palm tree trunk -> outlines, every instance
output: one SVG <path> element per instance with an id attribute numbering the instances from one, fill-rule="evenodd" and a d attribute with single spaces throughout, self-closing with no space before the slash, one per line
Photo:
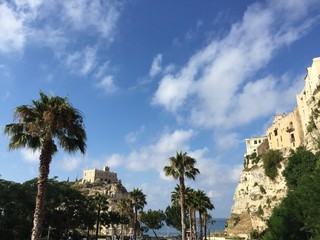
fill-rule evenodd
<path id="1" fill-rule="evenodd" d="M 34 215 L 33 226 L 31 240 L 39 240 L 41 239 L 43 218 L 44 213 L 45 197 L 48 181 L 49 172 L 49 168 L 52 158 L 52 156 L 54 152 L 54 145 L 51 139 L 46 141 L 45 142 L 40 155 L 39 174 L 39 176 L 37 184 L 37 188 L 36 203 Z"/>
<path id="2" fill-rule="evenodd" d="M 101 207 L 101 203 L 99 203 L 98 208 L 97 216 L 96 225 L 96 232 L 95 237 L 96 235 L 96 240 L 98 239 L 99 229 L 100 217 Z"/>
<path id="3" fill-rule="evenodd" d="M 207 215 L 205 211 L 204 218 L 204 234 L 205 240 L 207 240 L 207 222 L 206 224 L 207 220 Z"/>
<path id="4" fill-rule="evenodd" d="M 186 232 L 185 215 L 185 210 L 184 195 L 185 187 L 184 182 L 184 178 L 182 177 L 179 178 L 180 184 L 180 197 L 181 213 L 181 225 L 182 231 L 181 229 L 182 236 L 182 240 L 186 240 Z M 184 175 L 179 175 L 182 176 Z"/>
<path id="5" fill-rule="evenodd" d="M 134 240 L 138 239 L 137 238 L 137 210 L 135 207 L 135 215 L 134 230 Z"/>
<path id="6" fill-rule="evenodd" d="M 200 235 L 200 240 L 204 239 L 203 238 L 203 229 L 202 224 L 203 226 L 202 221 L 202 213 L 203 212 L 199 211 L 199 221 Z"/>
<path id="7" fill-rule="evenodd" d="M 195 240 L 197 240 L 197 229 L 196 216 L 196 212 L 194 209 L 193 214 L 193 220 L 194 218 L 193 224 L 193 228 Z"/>
<path id="8" fill-rule="evenodd" d="M 190 235 L 190 239 L 192 240 L 195 238 L 193 238 L 192 223 L 192 210 L 190 206 L 189 208 L 189 223 Z"/>

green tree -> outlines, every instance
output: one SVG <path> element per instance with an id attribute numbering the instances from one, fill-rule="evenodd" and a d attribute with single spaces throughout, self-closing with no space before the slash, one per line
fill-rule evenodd
<path id="1" fill-rule="evenodd" d="M 64 181 L 60 182 L 55 178 L 48 180 L 48 188 L 46 205 L 45 212 L 44 228 L 48 229 L 49 227 L 53 229 L 49 233 L 55 238 L 60 240 L 63 236 L 67 236 L 70 232 L 75 233 L 77 228 L 95 224 L 94 223 L 93 218 L 93 213 L 87 207 L 89 203 L 88 198 L 83 194 L 80 191 L 72 182 L 68 182 Z M 90 223 L 87 222 L 89 215 L 91 219 Z"/>
<path id="2" fill-rule="evenodd" d="M 55 97 L 51 96 L 49 97 L 40 91 L 40 99 L 32 101 L 32 105 L 24 105 L 16 107 L 14 115 L 18 122 L 6 125 L 4 131 L 5 134 L 10 137 L 9 149 L 11 150 L 25 147 L 34 150 L 40 150 L 40 155 L 39 176 L 37 186 L 36 204 L 35 208 L 32 235 L 32 240 L 41 240 L 43 216 L 45 201 L 45 196 L 47 185 L 50 165 L 53 156 L 57 149 L 56 141 L 58 142 L 61 148 L 68 152 L 72 152 L 79 150 L 84 154 L 86 147 L 86 135 L 83 124 L 83 118 L 81 113 L 70 104 L 67 98 Z"/>
<path id="3" fill-rule="evenodd" d="M 280 168 L 280 162 L 284 159 L 280 150 L 275 150 L 269 149 L 263 156 L 263 162 L 265 173 L 269 178 L 273 180 L 274 179 L 278 176 L 278 168 Z"/>
<path id="4" fill-rule="evenodd" d="M 132 208 L 133 208 L 131 200 L 126 198 L 122 198 L 117 202 L 116 207 L 117 211 L 120 213 L 121 219 L 121 235 L 123 239 L 124 230 L 123 229 L 124 225 L 126 225 L 133 221 L 134 218 Z"/>
<path id="5" fill-rule="evenodd" d="M 290 156 L 288 159 L 288 164 L 284 171 L 283 172 L 284 177 L 286 178 L 286 182 L 288 187 L 290 190 L 294 190 L 297 187 L 298 183 L 298 179 L 305 174 L 312 173 L 315 169 L 317 160 L 317 156 L 303 147 L 298 147 Z"/>
<path id="6" fill-rule="evenodd" d="M 146 212 L 142 212 L 141 215 L 141 222 L 144 223 L 147 228 L 148 229 L 146 230 L 151 229 L 156 237 L 157 239 L 158 237 L 156 233 L 156 230 L 158 230 L 162 227 L 163 227 L 166 216 L 161 210 L 152 210 L 150 209 Z"/>
<path id="7" fill-rule="evenodd" d="M 174 228 L 179 231 L 181 231 L 182 227 L 181 226 L 181 209 L 179 204 L 177 204 L 173 203 L 172 205 L 168 206 L 167 207 L 165 211 L 166 219 L 165 221 L 167 225 Z"/>
<path id="8" fill-rule="evenodd" d="M 17 183 L 0 179 L 0 239 L 23 240 L 30 239 L 31 234 L 32 222 L 32 218 L 34 207 L 34 201 L 31 201 L 33 194 L 30 188 L 22 184 Z"/>
<path id="9" fill-rule="evenodd" d="M 138 223 L 138 211 L 142 211 L 144 207 L 147 203 L 146 200 L 146 196 L 142 191 L 141 189 L 135 188 L 130 192 L 131 201 L 132 199 L 132 204 L 134 211 L 134 238 L 135 240 L 137 239 L 137 235 Z"/>
<path id="10" fill-rule="evenodd" d="M 187 223 L 189 219 L 189 226 L 187 226 L 187 228 L 189 227 L 191 231 L 190 234 L 190 238 L 192 239 L 196 239 L 196 218 L 195 214 L 197 206 L 197 203 L 195 197 L 195 190 L 188 187 L 186 187 L 185 190 L 185 210 L 189 209 L 188 210 L 188 214 L 187 215 L 187 210 L 185 214 Z M 180 203 L 180 186 L 181 185 L 177 184 L 173 192 L 171 192 L 171 203 L 179 205 Z"/>
<path id="11" fill-rule="evenodd" d="M 180 189 L 180 196 L 181 218 L 181 226 L 182 240 L 186 240 L 186 222 L 185 217 L 186 219 L 185 212 L 185 176 L 189 179 L 193 179 L 194 180 L 196 175 L 200 173 L 198 169 L 196 168 L 195 167 L 196 161 L 193 157 L 188 156 L 186 152 L 182 153 L 183 152 L 177 152 L 175 157 L 170 157 L 169 160 L 169 165 L 164 167 L 164 171 L 166 176 L 171 176 L 175 179 L 179 179 Z"/>
<path id="12" fill-rule="evenodd" d="M 98 239 L 100 228 L 101 214 L 106 212 L 108 209 L 108 199 L 107 195 L 99 193 L 96 193 L 91 199 L 91 203 L 94 209 L 94 211 L 96 214 L 96 231 L 95 236 L 96 240 Z"/>
<path id="13" fill-rule="evenodd" d="M 298 148 L 290 157 L 288 165 L 285 174 L 286 178 L 288 177 L 287 183 L 290 190 L 286 198 L 281 202 L 279 206 L 274 209 L 272 215 L 267 223 L 268 230 L 263 239 L 266 240 L 294 240 L 303 239 L 307 240 L 316 239 L 320 239 L 320 228 L 319 224 L 320 218 L 320 196 L 318 193 L 320 190 L 319 180 L 320 182 L 320 171 L 317 167 L 316 161 L 318 153 L 315 155 L 303 148 Z"/>
<path id="14" fill-rule="evenodd" d="M 203 221 L 202 216 L 206 214 L 207 212 L 207 210 L 211 210 L 214 209 L 214 205 L 211 202 L 210 198 L 206 195 L 204 191 L 200 190 L 197 190 L 195 193 L 195 200 L 197 203 L 197 209 L 199 213 L 200 233 L 200 239 L 203 239 Z M 206 236 L 205 237 L 206 239 Z"/>

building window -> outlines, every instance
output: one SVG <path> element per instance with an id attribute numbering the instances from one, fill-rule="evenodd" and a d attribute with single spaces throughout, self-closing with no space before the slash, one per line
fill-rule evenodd
<path id="1" fill-rule="evenodd" d="M 257 140 L 254 140 L 254 144 L 257 144 Z"/>
<path id="2" fill-rule="evenodd" d="M 277 136 L 278 135 L 278 131 L 277 127 L 274 131 L 274 135 Z"/>
<path id="3" fill-rule="evenodd" d="M 290 135 L 290 140 L 293 144 L 295 141 L 295 137 L 293 133 Z"/>

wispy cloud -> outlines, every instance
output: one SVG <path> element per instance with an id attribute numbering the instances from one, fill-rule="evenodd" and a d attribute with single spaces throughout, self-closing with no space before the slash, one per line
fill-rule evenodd
<path id="1" fill-rule="evenodd" d="M 170 133 L 166 132 L 153 144 L 148 145 L 144 146 L 137 150 L 134 150 L 127 155 L 123 155 L 120 157 L 124 160 L 121 161 L 128 169 L 136 171 L 146 171 L 150 170 L 161 171 L 165 161 L 169 156 L 174 155 L 177 149 L 182 149 L 187 151 L 189 147 L 187 143 L 194 134 L 193 130 L 176 130 Z M 110 156 L 106 163 L 109 164 L 109 161 L 113 159 L 113 156 Z M 152 161 L 149 160 L 152 159 Z"/>
<path id="2" fill-rule="evenodd" d="M 19 52 L 23 49 L 26 39 L 23 19 L 20 18 L 18 14 L 11 9 L 8 3 L 2 2 L 0 5 L 0 52 L 6 53 L 13 52 Z"/>
<path id="3" fill-rule="evenodd" d="M 126 142 L 130 144 L 132 144 L 136 142 L 139 136 L 140 135 L 144 132 L 145 128 L 145 127 L 143 124 L 138 130 L 128 133 L 125 137 Z"/>
<path id="4" fill-rule="evenodd" d="M 69 69 L 75 73 L 82 75 L 86 75 L 92 71 L 95 67 L 97 63 L 96 54 L 97 49 L 92 47 L 87 47 L 82 50 L 80 50 L 66 56 L 66 58 L 65 62 Z"/>
<path id="5" fill-rule="evenodd" d="M 77 157 L 66 157 L 64 158 L 63 159 L 63 160 L 60 165 L 60 168 L 64 170 L 65 171 L 72 171 L 76 169 L 81 165 L 82 161 L 82 159 Z"/>
<path id="6" fill-rule="evenodd" d="M 30 149 L 26 148 L 24 150 L 23 148 L 20 152 L 24 160 L 28 162 L 33 163 L 39 162 L 40 152 L 41 151 L 34 151 Z"/>
<path id="7" fill-rule="evenodd" d="M 114 37 L 115 33 L 115 27 L 119 17 L 122 5 L 122 1 L 109 0 L 105 1 L 93 0 L 73 0 L 71 1 L 63 1 L 64 17 L 71 22 L 72 26 L 76 29 L 93 29 L 101 34 L 106 40 L 112 41 Z"/>
<path id="8" fill-rule="evenodd" d="M 106 76 L 104 77 L 95 85 L 99 88 L 103 89 L 104 92 L 108 94 L 111 94 L 117 91 L 117 88 L 114 82 L 114 80 L 113 76 Z"/>
<path id="9" fill-rule="evenodd" d="M 149 76 L 152 77 L 153 77 L 160 73 L 162 70 L 161 63 L 162 65 L 162 56 L 161 54 L 157 54 L 152 63 L 151 68 L 149 72 Z"/>
<path id="10" fill-rule="evenodd" d="M 151 103 L 162 106 L 168 111 L 175 113 L 184 112 L 188 109 L 188 118 L 194 125 L 206 127 L 217 127 L 221 126 L 230 127 L 240 126 L 260 117 L 270 114 L 279 106 L 286 107 L 293 106 L 295 99 L 293 94 L 291 102 L 274 101 L 275 97 L 285 95 L 290 91 L 288 84 L 282 81 L 281 77 L 267 76 L 258 78 L 254 75 L 270 62 L 280 48 L 287 46 L 304 36 L 310 27 L 317 22 L 318 17 L 308 18 L 307 14 L 314 1 L 306 1 L 300 13 L 296 7 L 293 16 L 291 12 L 293 5 L 285 1 L 270 1 L 265 5 L 256 2 L 248 8 L 241 21 L 234 23 L 226 36 L 218 40 L 214 39 L 205 47 L 191 57 L 186 65 L 174 74 L 167 74 L 161 79 L 159 87 L 155 93 Z M 259 106 L 255 105 L 257 99 L 265 99 Z M 256 79 L 248 83 L 248 79 Z"/>

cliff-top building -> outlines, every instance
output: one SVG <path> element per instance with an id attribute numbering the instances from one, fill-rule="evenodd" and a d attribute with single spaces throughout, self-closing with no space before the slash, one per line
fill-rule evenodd
<path id="1" fill-rule="evenodd" d="M 295 149 L 302 144 L 304 139 L 303 134 L 299 112 L 297 108 L 295 108 L 294 111 L 287 114 L 275 115 L 273 124 L 267 129 L 267 133 L 270 149 L 284 149 L 286 148 L 291 149 Z"/>
<path id="2" fill-rule="evenodd" d="M 318 122 L 316 115 L 320 106 L 320 57 L 317 58 L 314 58 L 311 67 L 307 67 L 307 74 L 305 78 L 305 85 L 301 92 L 296 97 L 297 102 L 297 106 L 292 112 L 285 114 L 275 115 L 274 121 L 271 126 L 267 130 L 267 134 L 269 145 L 271 149 L 295 149 L 301 145 L 302 145 L 308 132 L 308 127 L 310 124 L 311 119 L 313 119 L 316 125 Z"/>
<path id="3" fill-rule="evenodd" d="M 107 183 L 113 183 L 117 181 L 117 173 L 111 172 L 110 173 L 109 168 L 108 166 L 104 166 L 103 170 L 94 169 L 84 170 L 83 173 L 82 183 L 88 182 L 91 183 L 95 182 L 97 180 L 103 181 Z"/>
<path id="4" fill-rule="evenodd" d="M 256 152 L 259 156 L 259 154 L 257 150 L 258 148 L 267 138 L 266 136 L 262 136 L 260 137 L 254 137 L 246 139 L 245 138 L 246 146 L 246 152 L 245 156 L 250 155 Z"/>

